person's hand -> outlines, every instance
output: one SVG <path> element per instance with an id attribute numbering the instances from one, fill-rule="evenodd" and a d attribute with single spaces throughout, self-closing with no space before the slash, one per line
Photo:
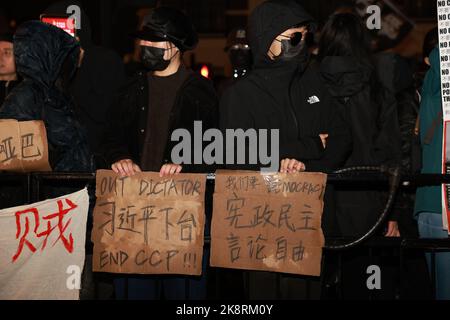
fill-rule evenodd
<path id="1" fill-rule="evenodd" d="M 320 135 L 319 135 L 323 145 L 324 149 L 326 148 L 327 144 L 327 140 L 329 136 L 328 134 L 322 134 Z"/>
<path id="2" fill-rule="evenodd" d="M 117 162 L 112 165 L 112 170 L 123 177 L 127 176 L 128 177 L 132 176 L 138 173 L 142 172 L 139 166 L 134 163 L 131 159 L 125 159 Z"/>
<path id="3" fill-rule="evenodd" d="M 176 174 L 175 175 L 179 174 L 182 170 L 182 166 L 181 165 L 171 164 L 167 164 L 163 165 L 160 171 L 160 177 L 165 177 Z"/>
<path id="4" fill-rule="evenodd" d="M 388 224 L 388 229 L 385 235 L 385 237 L 392 238 L 398 238 L 401 236 L 400 233 L 398 226 L 398 222 L 394 221 L 389 221 Z"/>
<path id="5" fill-rule="evenodd" d="M 286 159 L 281 161 L 280 173 L 295 173 L 302 172 L 306 170 L 305 164 L 297 160 L 293 159 Z"/>

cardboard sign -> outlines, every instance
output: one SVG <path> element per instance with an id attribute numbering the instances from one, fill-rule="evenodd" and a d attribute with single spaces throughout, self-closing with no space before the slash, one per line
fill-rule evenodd
<path id="1" fill-rule="evenodd" d="M 158 173 L 142 173 L 132 177 L 122 178 L 111 171 L 102 170 L 97 172 L 97 179 L 96 190 L 97 201 L 94 213 L 94 223 L 92 237 L 94 244 L 93 271 L 98 272 L 135 274 L 174 274 L 201 275 L 203 253 L 205 216 L 204 211 L 204 206 L 206 175 L 196 174 L 181 174 L 171 178 L 160 178 Z"/>
<path id="2" fill-rule="evenodd" d="M 323 200 L 327 178 L 326 174 L 306 173 L 292 175 L 280 174 L 263 174 L 256 172 L 217 171 L 216 180 L 212 226 L 211 265 L 217 267 L 251 270 L 270 271 L 302 275 L 319 276 L 324 240 L 321 224 L 323 209 Z"/>
<path id="3" fill-rule="evenodd" d="M 89 203 L 89 197 L 86 189 L 79 192 L 58 198 L 20 207 L 0 210 L 0 300 L 78 300 L 85 257 L 86 226 Z"/>
<path id="4" fill-rule="evenodd" d="M 450 174 L 450 2 L 445 0 L 437 0 L 437 6 L 439 37 L 440 63 L 441 75 L 441 90 L 443 114 L 443 135 L 442 174 Z M 450 212 L 450 185 L 442 185 L 442 211 L 443 225 L 445 230 L 449 230 Z"/>
<path id="5" fill-rule="evenodd" d="M 0 171 L 25 172 L 46 172 L 51 171 L 48 159 L 48 146 L 45 126 L 42 121 L 33 121 L 19 122 L 15 120 L 0 120 Z"/>

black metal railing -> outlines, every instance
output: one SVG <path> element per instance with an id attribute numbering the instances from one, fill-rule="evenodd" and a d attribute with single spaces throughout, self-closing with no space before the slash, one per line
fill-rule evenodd
<path id="1" fill-rule="evenodd" d="M 58 195 L 49 195 L 45 188 L 51 187 L 55 188 L 59 186 L 65 189 L 70 188 L 74 189 L 89 186 L 91 191 L 95 189 L 95 173 L 60 173 L 50 172 L 48 173 L 27 173 L 23 174 L 9 173 L 0 173 L 0 192 L 7 187 L 12 187 L 20 193 L 20 202 L 15 205 L 28 204 L 41 201 Z M 370 261 L 374 255 L 374 251 L 381 248 L 397 252 L 398 264 L 398 269 L 401 270 L 405 263 L 405 251 L 430 252 L 431 267 L 430 280 L 432 296 L 435 296 L 436 289 L 435 285 L 436 275 L 435 268 L 436 254 L 440 252 L 450 252 L 450 239 L 397 239 L 378 237 L 374 237 L 360 244 L 359 248 L 365 248 Z M 359 184 L 389 184 L 389 175 L 374 171 L 361 173 L 350 172 L 328 175 L 328 184 L 354 183 Z M 429 186 L 450 183 L 450 175 L 428 174 L 409 174 L 401 176 L 400 188 L 406 187 L 413 188 L 420 186 Z M 334 298 L 342 298 L 342 281 L 343 259 L 343 252 L 324 249 L 325 264 L 329 256 L 334 256 L 337 266 L 337 281 Z M 326 242 L 327 246 L 336 246 L 348 243 L 355 239 L 333 239 L 327 238 Z M 248 272 L 242 271 L 244 284 L 248 282 Z M 214 298 L 220 298 L 220 289 L 216 285 Z M 214 175 L 208 175 L 208 184 L 213 185 Z M 282 297 L 280 286 L 277 284 L 277 299 Z M 204 240 L 207 248 L 210 244 L 210 239 L 208 235 Z M 92 253 L 92 246 L 87 246 L 87 253 Z M 399 272 L 397 281 L 401 282 L 402 272 Z M 279 284 L 284 275 L 277 275 Z M 186 281 L 186 293 L 190 282 Z M 245 297 L 249 297 L 248 293 L 244 293 Z M 1 202 L 0 208 L 5 208 Z M 400 294 L 396 298 L 402 298 Z M 96 283 L 93 284 L 97 288 Z M 372 294 L 370 298 L 374 298 Z"/>

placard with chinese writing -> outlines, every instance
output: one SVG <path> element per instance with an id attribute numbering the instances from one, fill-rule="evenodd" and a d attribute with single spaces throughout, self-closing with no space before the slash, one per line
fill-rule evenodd
<path id="1" fill-rule="evenodd" d="M 138 274 L 178 274 L 201 275 L 203 252 L 205 215 L 204 206 L 206 175 L 196 174 L 180 174 L 170 178 L 161 178 L 158 173 L 141 173 L 131 177 L 120 177 L 111 171 L 101 170 L 97 172 L 97 185 L 96 189 L 97 201 L 94 213 L 94 227 L 92 237 L 94 244 L 93 270 L 99 272 Z"/>
<path id="2" fill-rule="evenodd" d="M 85 189 L 79 192 L 58 198 L 20 207 L 0 210 L 0 300 L 78 300 L 85 257 L 86 228 L 89 200 L 87 190 Z"/>
<path id="3" fill-rule="evenodd" d="M 327 177 L 325 174 L 313 173 L 302 173 L 289 175 L 283 174 L 265 174 L 254 172 L 219 171 L 216 175 L 212 228 L 211 261 L 211 266 L 238 269 L 270 271 L 303 275 L 319 276 L 324 238 L 321 226 L 323 203 Z"/>
<path id="4" fill-rule="evenodd" d="M 43 121 L 29 121 L 21 122 L 14 120 L 0 120 L 0 171 L 25 172 L 46 172 L 51 170 L 48 160 L 48 147 L 46 131 Z"/>

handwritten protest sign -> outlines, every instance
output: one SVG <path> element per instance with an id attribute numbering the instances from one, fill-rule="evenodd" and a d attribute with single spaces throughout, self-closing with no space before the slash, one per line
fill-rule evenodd
<path id="1" fill-rule="evenodd" d="M 252 270 L 270 271 L 303 275 L 319 276 L 324 238 L 321 228 L 321 220 L 323 209 L 323 200 L 326 184 L 327 176 L 323 174 L 305 173 L 292 175 L 276 174 L 262 174 L 255 172 L 218 171 L 216 175 L 212 228 L 211 265 L 217 267 Z"/>
<path id="2" fill-rule="evenodd" d="M 440 68 L 441 90 L 443 127 L 442 168 L 442 174 L 450 174 L 450 2 L 441 0 L 437 2 L 438 18 L 439 38 Z M 442 216 L 444 229 L 450 234 L 450 184 L 443 185 L 441 190 L 442 198 Z M 439 115 L 435 115 L 435 119 L 440 122 L 441 120 Z"/>
<path id="3" fill-rule="evenodd" d="M 84 264 L 85 254 L 86 225 L 89 202 L 87 190 L 86 189 L 79 192 L 58 198 L 30 205 L 0 210 L 0 300 L 75 300 L 79 299 L 81 276 Z"/>
<path id="4" fill-rule="evenodd" d="M 97 184 L 96 189 L 97 201 L 94 213 L 94 227 L 92 237 L 94 244 L 93 268 L 95 272 L 101 272 L 135 274 L 177 274 L 200 275 L 202 263 L 204 238 L 204 225 L 205 221 L 204 206 L 206 175 L 192 174 L 180 174 L 173 178 L 160 178 L 158 173 L 142 173 L 135 176 L 122 178 L 111 171 L 99 170 L 97 174 Z"/>
<path id="5" fill-rule="evenodd" d="M 48 159 L 48 150 L 47 137 L 45 127 L 43 121 L 33 121 L 19 122 L 15 120 L 0 120 L 0 171 L 25 172 L 42 172 L 51 171 Z"/>

